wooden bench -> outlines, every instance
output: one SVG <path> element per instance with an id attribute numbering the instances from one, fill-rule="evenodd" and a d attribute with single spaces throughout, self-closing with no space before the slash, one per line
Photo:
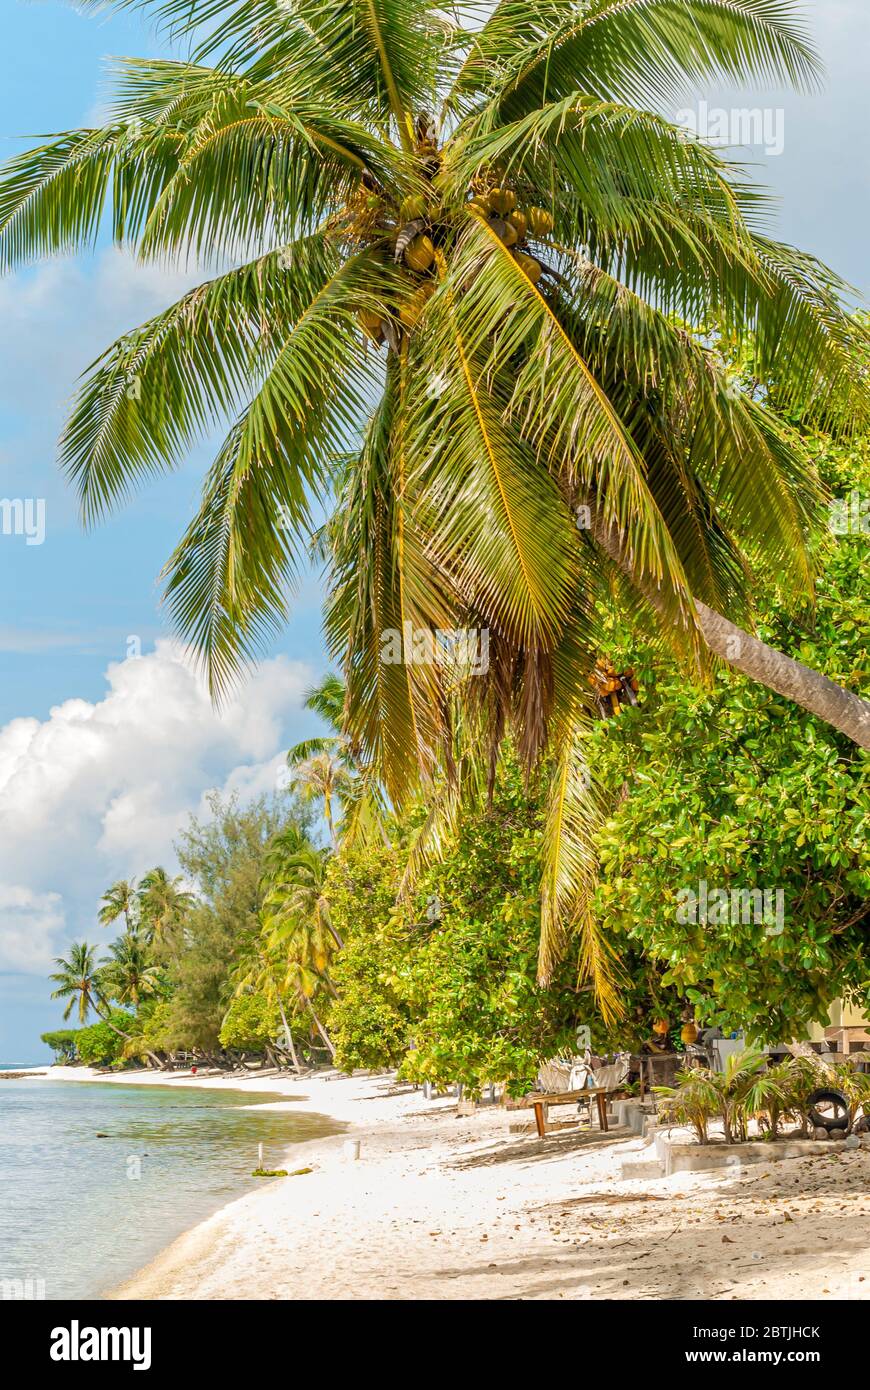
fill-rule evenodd
<path id="1" fill-rule="evenodd" d="M 523 1103 L 526 1108 L 530 1107 L 534 1109 L 538 1137 L 542 1139 L 546 1136 L 546 1121 L 545 1108 L 554 1105 L 564 1105 L 595 1097 L 601 1131 L 608 1132 L 606 1097 L 609 1089 L 602 1087 L 587 1087 L 568 1091 L 551 1093 L 542 1092 L 532 1093 L 526 1097 Z"/>

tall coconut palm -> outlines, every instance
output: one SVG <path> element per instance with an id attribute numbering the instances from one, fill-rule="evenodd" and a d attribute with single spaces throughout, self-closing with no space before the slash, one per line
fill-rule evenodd
<path id="1" fill-rule="evenodd" d="M 306 694 L 305 706 L 320 716 L 333 730 L 333 734 L 312 737 L 287 750 L 287 763 L 292 775 L 291 784 L 299 789 L 311 780 L 304 771 L 312 758 L 329 759 L 333 774 L 329 780 L 340 782 L 339 792 L 342 810 L 340 833 L 342 847 L 349 848 L 367 839 L 375 838 L 386 839 L 386 808 L 382 789 L 374 767 L 364 763 L 345 730 L 346 706 L 346 691 L 344 681 L 334 673 L 330 672 Z M 334 827 L 329 825 L 333 846 L 337 839 Z M 336 762 L 342 771 L 333 772 Z M 320 794 L 312 789 L 309 794 Z M 302 778 L 297 776 L 302 768 Z"/>
<path id="2" fill-rule="evenodd" d="M 351 798 L 354 790 L 354 779 L 340 758 L 327 751 L 316 751 L 292 766 L 291 788 L 298 793 L 303 801 L 317 801 L 321 803 L 333 849 L 337 843 L 336 819 L 341 817 L 344 800 Z"/>
<path id="3" fill-rule="evenodd" d="M 297 837 L 291 826 L 290 833 L 281 832 L 273 838 L 266 855 L 266 878 L 262 917 L 277 944 L 293 938 L 306 941 L 305 958 L 317 960 L 319 970 L 324 968 L 332 952 L 343 947 L 342 939 L 332 922 L 325 890 L 329 853 L 306 843 L 296 844 Z"/>
<path id="4" fill-rule="evenodd" d="M 51 999 L 66 999 L 63 1017 L 67 1021 L 75 1008 L 80 1024 L 84 1024 L 92 1010 L 115 1033 L 129 1042 L 130 1034 L 116 1024 L 111 1017 L 112 1010 L 106 994 L 106 983 L 103 978 L 105 965 L 96 961 L 96 948 L 84 942 L 71 944 L 69 958 L 57 957 L 54 963 L 60 968 L 48 977 L 59 986 L 51 994 Z"/>
<path id="5" fill-rule="evenodd" d="M 751 635 L 753 574 L 761 565 L 801 595 L 812 593 L 810 541 L 822 496 L 810 459 L 770 406 L 829 426 L 868 419 L 870 390 L 855 366 L 868 335 L 845 311 L 846 287 L 825 266 L 762 233 L 765 199 L 721 155 L 658 114 L 718 77 L 815 85 L 821 68 L 790 0 L 505 0 L 482 6 L 394 0 L 117 0 L 154 11 L 191 50 L 185 61 L 123 60 L 116 69 L 116 97 L 103 126 L 69 132 L 12 159 L 0 184 L 0 266 L 91 244 L 105 218 L 117 243 L 158 262 L 183 256 L 232 265 L 114 344 L 85 375 L 63 438 L 63 461 L 91 524 L 150 474 L 175 466 L 203 433 L 230 418 L 225 440 L 206 479 L 200 508 L 166 567 L 168 605 L 218 694 L 288 614 L 288 589 L 310 540 L 313 497 L 337 499 L 320 541 L 329 560 L 328 639 L 347 681 L 345 731 L 396 802 L 411 793 L 445 755 L 456 699 L 479 720 L 479 745 L 494 752 L 509 727 L 527 764 L 548 753 L 555 771 L 543 883 L 543 975 L 567 927 L 584 927 L 586 966 L 603 981 L 604 950 L 588 911 L 593 806 L 582 756 L 588 672 L 600 647 L 595 601 L 613 590 L 696 670 L 717 656 L 870 747 L 870 706 Z M 488 632 L 487 668 L 456 681 L 433 647 L 422 661 L 408 659 L 415 634 L 469 628 Z M 756 390 L 741 391 L 727 365 L 752 348 Z"/>

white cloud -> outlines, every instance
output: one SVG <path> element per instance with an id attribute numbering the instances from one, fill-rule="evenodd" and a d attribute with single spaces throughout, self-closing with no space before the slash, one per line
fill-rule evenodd
<path id="1" fill-rule="evenodd" d="M 279 656 L 262 664 L 220 713 L 212 707 L 206 689 L 176 644 L 163 640 L 152 653 L 109 665 L 105 697 L 96 703 L 73 698 L 52 709 L 47 719 L 18 718 L 0 728 L 0 884 L 20 886 L 0 890 L 0 968 L 41 971 L 59 946 L 63 931 L 97 940 L 93 917 L 100 892 L 115 878 L 139 874 L 156 863 L 173 864 L 172 843 L 192 810 L 203 811 L 208 790 L 237 791 L 243 799 L 275 789 L 289 720 L 296 722 L 313 675 L 307 665 Z"/>
<path id="2" fill-rule="evenodd" d="M 61 896 L 55 892 L 38 893 L 27 887 L 0 882 L 0 969 L 26 973 L 42 973 L 49 969 L 55 954 L 55 942 L 64 925 L 64 916 Z"/>

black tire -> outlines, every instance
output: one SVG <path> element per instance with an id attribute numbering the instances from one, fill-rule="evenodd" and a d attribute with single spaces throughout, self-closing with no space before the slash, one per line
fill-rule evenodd
<path id="1" fill-rule="evenodd" d="M 811 1093 L 807 1099 L 807 1107 L 808 1117 L 814 1127 L 823 1128 L 829 1132 L 836 1129 L 842 1129 L 847 1130 L 849 1126 L 849 1104 L 845 1095 L 841 1092 L 828 1088 L 819 1088 Z M 815 1107 L 824 1101 L 835 1107 L 835 1114 L 831 1116 L 826 1116 L 819 1113 Z"/>

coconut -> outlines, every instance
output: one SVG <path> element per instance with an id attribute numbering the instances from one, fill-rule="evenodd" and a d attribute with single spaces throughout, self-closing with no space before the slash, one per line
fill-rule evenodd
<path id="1" fill-rule="evenodd" d="M 425 234 L 419 234 L 411 240 L 404 253 L 404 259 L 409 268 L 420 273 L 424 272 L 430 268 L 433 262 L 435 254 L 435 247 L 430 237 Z"/>
<path id="2" fill-rule="evenodd" d="M 371 310 L 360 310 L 356 316 L 365 334 L 376 341 L 381 335 L 382 329 L 382 318 L 379 313 Z"/>
<path id="3" fill-rule="evenodd" d="M 493 188 L 489 194 L 489 206 L 491 210 L 501 216 L 505 216 L 513 211 L 516 206 L 516 195 L 511 191 L 507 189 Z"/>
<path id="4" fill-rule="evenodd" d="M 432 281 L 428 281 L 418 287 L 410 297 L 402 303 L 398 311 L 399 319 L 406 328 L 411 329 L 415 327 L 428 301 L 434 292 L 435 286 Z"/>
<path id="5" fill-rule="evenodd" d="M 538 237 L 546 236 L 552 231 L 554 223 L 551 213 L 545 209 L 537 207 L 531 207 L 528 211 L 527 219 L 529 230 L 533 236 Z"/>
<path id="6" fill-rule="evenodd" d="M 515 257 L 517 263 L 533 284 L 537 283 L 542 273 L 542 268 L 540 263 L 532 256 L 525 253 L 518 252 Z"/>
<path id="7" fill-rule="evenodd" d="M 518 240 L 522 240 L 525 236 L 527 231 L 528 221 L 525 213 L 515 210 L 508 215 L 507 222 L 516 229 Z"/>

